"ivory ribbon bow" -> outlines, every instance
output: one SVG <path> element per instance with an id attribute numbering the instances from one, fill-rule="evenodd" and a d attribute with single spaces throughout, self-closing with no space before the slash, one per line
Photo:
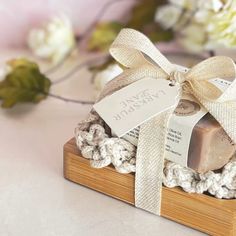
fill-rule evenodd
<path id="1" fill-rule="evenodd" d="M 100 99 L 127 85 L 145 77 L 153 77 L 157 79 L 164 79 L 171 80 L 173 84 L 178 83 L 182 90 L 192 93 L 198 100 L 221 125 L 232 140 L 236 143 L 236 80 L 233 79 L 236 77 L 236 71 L 234 62 L 230 57 L 218 56 L 207 59 L 198 64 L 184 73 L 177 71 L 176 65 L 172 64 L 168 60 L 152 43 L 146 36 L 139 32 L 132 29 L 123 29 L 119 34 L 113 43 L 110 49 L 110 53 L 119 63 L 128 68 L 119 76 L 108 84 L 103 91 L 99 99 Z M 135 205 L 150 212 L 160 215 L 161 207 L 161 196 L 163 169 L 164 163 L 165 139 L 167 124 L 169 118 L 174 109 L 163 112 L 141 126 L 140 131 L 136 159 L 135 198 Z M 227 90 L 223 92 L 208 81 L 214 78 L 220 78 L 233 81 Z"/>

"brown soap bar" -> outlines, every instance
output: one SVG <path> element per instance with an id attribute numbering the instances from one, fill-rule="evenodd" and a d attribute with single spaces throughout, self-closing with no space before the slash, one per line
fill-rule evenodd
<path id="1" fill-rule="evenodd" d="M 230 159 L 236 150 L 236 146 L 231 140 L 223 129 L 217 121 L 208 112 L 195 126 L 192 133 L 189 149 L 188 156 L 188 167 L 193 169 L 200 173 L 203 173 L 209 170 L 216 170 L 222 168 L 226 164 L 227 164 Z"/>

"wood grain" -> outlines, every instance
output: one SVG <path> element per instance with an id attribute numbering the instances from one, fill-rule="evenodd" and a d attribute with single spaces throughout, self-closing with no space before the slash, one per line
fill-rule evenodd
<path id="1" fill-rule="evenodd" d="M 169 188 L 163 187 L 162 194 L 162 198 L 161 215 L 167 218 L 206 233 L 211 235 L 236 236 L 236 200 L 221 200 L 202 194 L 189 194 L 178 188 Z M 75 144 L 75 140 L 72 139 L 64 145 L 64 177 L 69 180 L 100 192 L 128 203 L 134 205 L 134 186 L 135 174 L 120 174 L 111 166 L 100 169 L 91 168 L 89 161 L 82 157 Z"/>

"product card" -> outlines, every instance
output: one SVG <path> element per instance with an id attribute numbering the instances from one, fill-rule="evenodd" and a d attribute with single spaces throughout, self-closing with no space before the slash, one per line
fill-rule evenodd
<path id="1" fill-rule="evenodd" d="M 144 78 L 125 87 L 105 98 L 99 102 L 94 105 L 95 110 L 110 127 L 118 137 L 122 136 L 158 114 L 176 105 L 176 100 L 179 94 L 179 85 L 170 86 L 170 81 L 164 79 Z"/>
<path id="2" fill-rule="evenodd" d="M 219 89 L 223 92 L 230 86 L 232 82 L 230 81 L 218 78 L 213 78 L 215 79 L 212 79 L 208 82 L 211 82 L 213 84 Z"/>

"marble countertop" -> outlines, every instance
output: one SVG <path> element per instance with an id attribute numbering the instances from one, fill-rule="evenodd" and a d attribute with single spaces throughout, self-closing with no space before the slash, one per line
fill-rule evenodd
<path id="1" fill-rule="evenodd" d="M 101 236 L 131 236 L 158 235 L 167 236 L 171 235 L 180 236 L 204 235 L 204 234 L 161 217 L 158 217 L 119 201 L 66 180 L 63 177 L 63 144 L 73 136 L 73 131 L 78 121 L 85 118 L 91 107 L 59 101 L 49 98 L 37 105 L 20 105 L 11 110 L 0 110 L 0 235 L 5 236 L 88 236 L 92 235 Z M 82 70 L 64 82 L 53 86 L 51 92 L 71 98 L 76 98 L 93 100 L 93 92 L 88 71 Z M 72 65 L 66 64 L 50 77 L 54 79 L 62 75 Z M 0 58 L 1 62 L 8 58 L 23 52 L 2 52 Z"/>

